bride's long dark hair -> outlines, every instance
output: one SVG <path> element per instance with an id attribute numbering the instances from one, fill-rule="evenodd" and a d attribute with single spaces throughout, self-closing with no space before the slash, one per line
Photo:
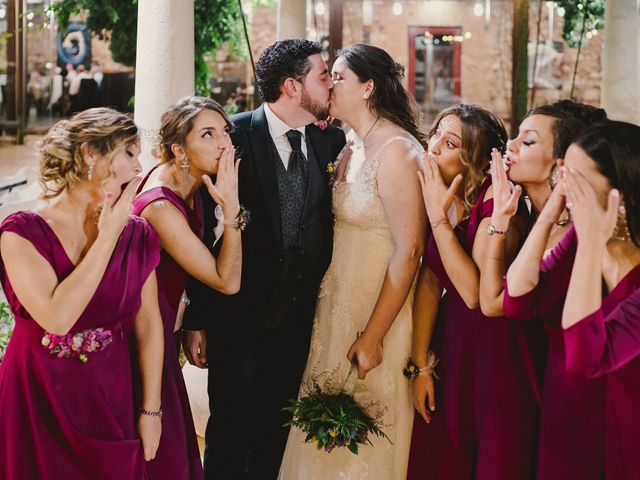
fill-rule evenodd
<path id="1" fill-rule="evenodd" d="M 367 106 L 372 112 L 404 129 L 417 139 L 423 146 L 427 145 L 428 139 L 419 129 L 417 125 L 417 110 L 415 102 L 402 85 L 401 80 L 404 75 L 404 67 L 397 63 L 393 59 L 385 50 L 371 45 L 359 44 L 353 44 L 338 52 L 339 57 L 343 59 L 350 70 L 354 72 L 362 84 L 372 79 L 374 86 L 373 90 L 367 101 Z"/>

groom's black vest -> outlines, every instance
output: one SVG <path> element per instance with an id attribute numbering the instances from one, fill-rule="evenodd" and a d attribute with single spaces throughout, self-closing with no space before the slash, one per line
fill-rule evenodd
<path id="1" fill-rule="evenodd" d="M 301 191 L 297 191 L 292 182 L 287 181 L 287 174 L 276 147 L 272 145 L 280 201 L 283 244 L 285 249 L 299 249 L 303 251 L 314 251 L 318 249 L 318 242 L 323 237 L 322 232 L 326 227 L 320 217 L 318 206 L 321 204 L 324 186 L 324 177 L 321 172 L 312 146 L 307 139 L 307 160 L 304 169 L 306 173 Z"/>
<path id="2" fill-rule="evenodd" d="M 263 325 L 270 330 L 276 329 L 286 310 L 286 306 L 299 295 L 300 289 L 305 282 L 302 282 L 312 260 L 323 254 L 331 240 L 326 224 L 327 206 L 323 201 L 323 195 L 326 195 L 326 178 L 321 171 L 313 147 L 307 137 L 307 159 L 304 168 L 306 174 L 303 178 L 304 183 L 301 187 L 288 179 L 285 168 L 275 144 L 271 141 L 272 157 L 274 163 L 280 203 L 282 236 L 283 240 L 282 268 L 271 298 L 271 312 L 263 320 Z"/>

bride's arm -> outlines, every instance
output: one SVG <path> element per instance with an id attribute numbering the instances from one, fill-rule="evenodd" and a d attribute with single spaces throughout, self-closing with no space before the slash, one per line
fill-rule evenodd
<path id="1" fill-rule="evenodd" d="M 378 188 L 394 247 L 377 301 L 365 330 L 352 346 L 348 354 L 349 360 L 356 356 L 358 361 L 360 378 L 364 378 L 367 372 L 382 362 L 382 343 L 385 336 L 403 305 L 412 285 L 424 247 L 426 218 L 426 214 L 421 197 L 420 187 L 416 173 L 418 166 L 418 157 L 406 142 L 392 142 L 384 151 L 377 175 Z"/>

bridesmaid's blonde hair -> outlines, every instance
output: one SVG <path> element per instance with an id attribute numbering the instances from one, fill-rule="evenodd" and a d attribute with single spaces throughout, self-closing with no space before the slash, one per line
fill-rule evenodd
<path id="1" fill-rule="evenodd" d="M 475 104 L 458 104 L 441 111 L 434 121 L 428 135 L 430 139 L 435 133 L 442 119 L 450 115 L 457 117 L 462 122 L 461 155 L 461 161 L 464 167 L 463 179 L 464 191 L 464 219 L 470 214 L 476 201 L 479 190 L 485 178 L 491 155 L 492 148 L 496 148 L 502 153 L 505 148 L 508 137 L 504 126 L 500 118 L 491 112 Z"/>
<path id="2" fill-rule="evenodd" d="M 112 157 L 121 150 L 138 141 L 138 130 L 131 117 L 110 108 L 92 108 L 79 113 L 67 120 L 62 120 L 56 123 L 38 145 L 38 149 L 40 156 L 40 182 L 44 190 L 43 198 L 48 199 L 58 196 L 64 191 L 69 189 L 87 177 L 88 169 L 80 147 L 85 144 L 97 153 L 103 156 L 110 164 Z"/>

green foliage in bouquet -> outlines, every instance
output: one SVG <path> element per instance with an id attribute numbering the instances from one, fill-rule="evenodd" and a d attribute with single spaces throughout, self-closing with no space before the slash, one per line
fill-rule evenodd
<path id="1" fill-rule="evenodd" d="M 9 307 L 7 303 L 2 302 L 0 305 L 0 362 L 2 362 L 6 348 L 12 333 L 14 325 L 14 319 Z"/>
<path id="2" fill-rule="evenodd" d="M 367 410 L 370 405 L 364 407 L 357 402 L 351 394 L 352 389 L 347 386 L 350 382 L 349 378 L 344 387 L 336 393 L 330 388 L 322 390 L 318 382 L 318 376 L 313 376 L 309 382 L 303 386 L 303 393 L 299 399 L 293 399 L 288 401 L 287 405 L 283 410 L 292 414 L 292 420 L 285 425 L 299 428 L 307 434 L 305 442 L 314 442 L 318 449 L 323 449 L 327 452 L 331 452 L 335 447 L 347 447 L 353 454 L 358 454 L 359 445 L 372 444 L 369 438 L 370 434 L 388 439 L 387 435 L 383 432 L 382 411 L 375 416 L 371 416 Z M 355 370 L 351 370 L 350 378 Z"/>

